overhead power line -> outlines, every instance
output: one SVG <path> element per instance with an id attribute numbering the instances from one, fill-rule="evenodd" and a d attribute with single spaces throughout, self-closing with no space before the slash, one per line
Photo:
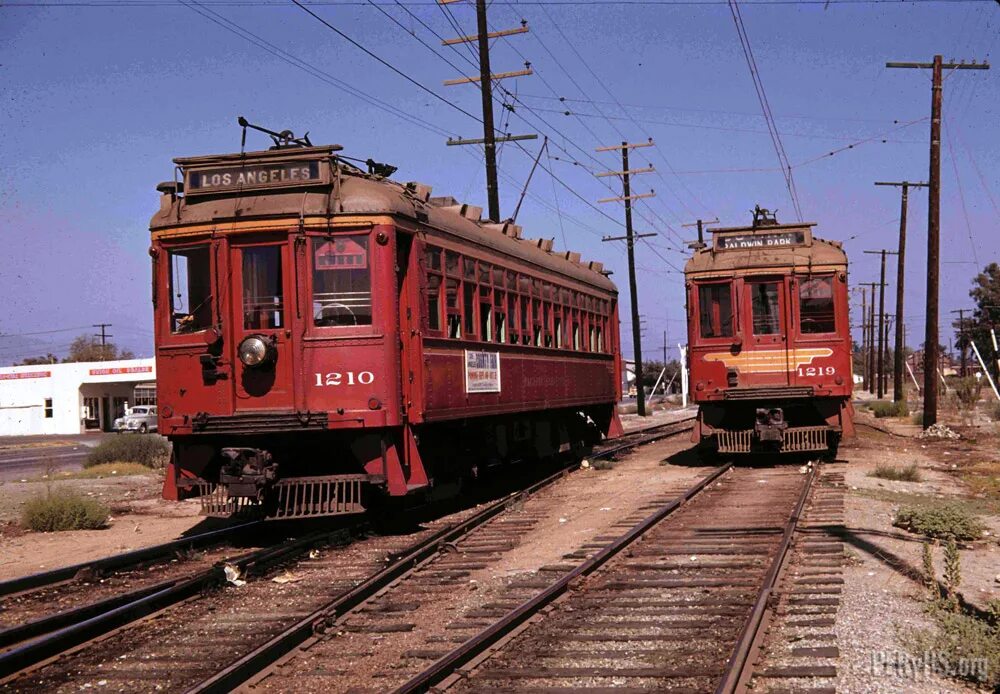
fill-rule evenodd
<path id="1" fill-rule="evenodd" d="M 494 0 L 493 5 L 514 7 L 523 6 L 712 6 L 728 4 L 728 0 Z M 160 7 L 182 4 L 179 0 L 68 0 L 64 3 L 45 0 L 15 0 L 1 4 L 0 9 L 18 7 Z M 772 5 L 776 6 L 819 5 L 902 5 L 927 4 L 982 4 L 984 0 L 746 0 L 743 5 Z M 288 3 L 281 0 L 214 0 L 210 5 L 224 7 L 288 7 Z M 307 4 L 311 6 L 364 6 L 368 4 L 365 0 L 316 0 Z M 412 7 L 437 5 L 436 0 L 411 0 L 401 4 Z"/>

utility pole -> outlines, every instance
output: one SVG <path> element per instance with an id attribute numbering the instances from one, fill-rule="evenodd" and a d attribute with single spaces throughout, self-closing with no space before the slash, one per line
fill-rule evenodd
<path id="1" fill-rule="evenodd" d="M 892 329 L 893 322 L 895 318 L 895 314 L 885 314 L 885 324 L 884 337 L 885 349 L 883 362 L 880 367 L 881 373 L 881 386 L 884 393 L 888 393 L 888 353 L 889 335 Z"/>
<path id="2" fill-rule="evenodd" d="M 477 42 L 480 73 L 478 77 L 463 77 L 444 81 L 445 86 L 451 86 L 479 82 L 481 94 L 483 131 L 483 139 L 449 139 L 447 145 L 456 145 L 482 144 L 484 148 L 489 218 L 493 222 L 500 222 L 500 215 L 496 148 L 497 140 L 494 119 L 492 87 L 492 81 L 516 77 L 533 75 L 530 64 L 526 63 L 524 70 L 495 74 L 491 72 L 489 39 L 528 32 L 526 21 L 522 21 L 522 26 L 518 28 L 492 32 L 488 28 L 486 0 L 476 0 L 477 34 L 458 37 L 442 41 L 443 45 Z M 537 135 L 512 136 L 503 133 L 500 142 L 535 139 Z M 439 0 L 440 4 L 447 4 L 456 0 Z"/>
<path id="3" fill-rule="evenodd" d="M 937 422 L 937 396 L 938 392 L 937 371 L 939 352 L 938 320 L 939 316 L 939 260 L 940 238 L 940 165 L 941 119 L 943 96 L 943 69 L 989 69 L 988 63 L 943 63 L 941 55 L 935 55 L 932 63 L 900 62 L 886 62 L 886 68 L 932 69 L 932 91 L 929 168 L 928 235 L 927 270 L 928 274 L 926 298 L 927 306 L 926 313 L 924 355 L 924 388 L 923 425 L 925 429 Z"/>
<path id="4" fill-rule="evenodd" d="M 875 186 L 893 186 L 901 188 L 901 201 L 900 222 L 897 257 L 896 312 L 895 347 L 893 377 L 893 399 L 898 402 L 905 400 L 904 387 L 904 367 L 903 354 L 905 346 L 904 323 L 904 278 L 906 234 L 908 202 L 908 187 L 928 187 L 927 182 L 884 182 L 876 181 Z"/>
<path id="5" fill-rule="evenodd" d="M 867 283 L 860 283 L 860 286 L 865 286 L 870 288 L 870 298 L 868 304 L 868 317 L 866 353 L 866 374 L 867 390 L 874 395 L 875 391 L 875 287 L 880 284 L 876 282 L 871 282 Z"/>
<path id="6" fill-rule="evenodd" d="M 605 175 L 620 175 L 623 183 L 623 196 L 601 199 L 599 203 L 624 201 L 626 235 L 622 237 L 604 237 L 602 241 L 626 240 L 629 276 L 634 360 L 637 392 L 637 411 L 639 416 L 646 417 L 645 398 L 642 381 L 641 333 L 635 272 L 634 247 L 636 239 L 655 235 L 655 233 L 635 234 L 632 225 L 632 200 L 651 197 L 655 195 L 654 191 L 644 194 L 631 195 L 630 175 L 652 171 L 652 166 L 642 170 L 629 170 L 629 151 L 636 148 L 653 146 L 652 138 L 646 143 L 630 143 L 623 141 L 621 145 L 597 148 L 598 152 L 621 150 L 622 158 L 622 172 L 605 172 Z"/>
<path id="7" fill-rule="evenodd" d="M 690 248 L 698 249 L 706 247 L 705 246 L 703 225 L 720 223 L 717 217 L 713 220 L 707 221 L 699 219 L 692 223 L 682 224 L 681 227 L 684 228 L 697 227 L 698 239 L 694 244 L 689 244 Z"/>
<path id="8" fill-rule="evenodd" d="M 869 389 L 869 384 L 867 364 L 868 328 L 868 318 L 867 295 L 863 288 L 861 291 L 862 301 L 862 329 L 861 356 L 863 376 L 863 389 Z"/>
<path id="9" fill-rule="evenodd" d="M 879 299 L 878 353 L 877 360 L 878 367 L 877 374 L 877 396 L 880 400 L 885 394 L 883 386 L 885 348 L 886 344 L 885 333 L 885 294 L 886 254 L 896 254 L 894 252 L 884 249 L 873 251 L 865 250 L 864 253 L 869 254 L 876 254 L 881 256 L 881 265 Z"/>
<path id="10" fill-rule="evenodd" d="M 963 378 L 967 376 L 967 340 L 964 339 L 965 335 L 965 323 L 964 314 L 967 309 L 959 309 L 957 310 L 953 310 L 949 313 L 958 313 L 959 317 L 959 339 L 961 343 L 960 348 L 960 358 L 961 360 L 960 373 Z"/>
<path id="11" fill-rule="evenodd" d="M 100 328 L 101 332 L 99 335 L 95 334 L 94 337 L 98 337 L 101 339 L 101 343 L 102 347 L 105 347 L 107 343 L 107 338 L 114 336 L 106 333 L 106 329 L 112 325 L 104 322 L 100 324 L 93 324 L 91 327 Z"/>

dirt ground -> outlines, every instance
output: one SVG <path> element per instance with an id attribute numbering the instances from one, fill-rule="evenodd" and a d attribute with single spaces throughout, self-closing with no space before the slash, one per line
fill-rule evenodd
<path id="1" fill-rule="evenodd" d="M 836 624 L 840 650 L 838 692 L 969 692 L 975 688 L 936 675 L 927 654 L 915 654 L 907 650 L 904 640 L 916 630 L 934 628 L 924 609 L 924 595 L 919 580 L 923 548 L 919 537 L 891 525 L 896 511 L 903 504 L 923 504 L 947 499 L 961 501 L 980 516 L 989 529 L 987 536 L 961 546 L 962 594 L 968 602 L 981 607 L 990 599 L 1000 597 L 1000 550 L 997 539 L 1000 528 L 1000 498 L 992 498 L 967 483 L 970 471 L 997 464 L 999 438 L 989 425 L 966 429 L 954 426 L 969 438 L 955 440 L 914 438 L 920 429 L 903 420 L 877 420 L 862 412 L 858 416 L 859 423 L 870 423 L 895 435 L 860 426 L 858 439 L 842 446 L 840 457 L 848 460 L 846 509 L 847 543 L 851 557 L 845 572 L 843 600 Z M 868 476 L 880 463 L 900 467 L 916 463 L 923 478 L 920 482 L 892 481 Z M 943 571 L 940 548 L 935 555 L 938 575 Z"/>
<path id="2" fill-rule="evenodd" d="M 185 532 L 194 531 L 206 519 L 199 515 L 198 501 L 168 502 L 159 498 L 163 473 L 155 473 L 98 479 L 72 479 L 51 481 L 37 476 L 24 481 L 0 482 L 0 580 L 74 564 L 175 539 Z M 112 510 L 111 520 L 105 529 L 42 533 L 24 531 L 18 524 L 22 506 L 30 498 L 59 488 L 70 488 L 95 497 L 107 504 Z M 635 415 L 622 415 L 623 427 L 630 430 L 678 420 L 693 415 L 693 409 L 656 410 L 651 417 L 640 418 Z M 5 440 L 4 445 L 15 445 L 13 441 Z"/>

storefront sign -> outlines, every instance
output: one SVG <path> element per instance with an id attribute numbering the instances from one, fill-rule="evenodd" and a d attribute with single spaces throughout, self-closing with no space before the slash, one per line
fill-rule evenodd
<path id="1" fill-rule="evenodd" d="M 782 247 L 800 245 L 805 244 L 805 233 L 801 231 L 791 231 L 787 232 L 754 234 L 739 234 L 718 236 L 716 240 L 718 250 Z"/>
<path id="2" fill-rule="evenodd" d="M 467 393 L 478 393 L 501 392 L 499 352 L 491 352 L 471 351 L 465 350 L 465 381 Z"/>
<path id="3" fill-rule="evenodd" d="M 224 166 L 190 171 L 186 173 L 185 194 L 203 194 L 235 190 L 299 186 L 325 182 L 319 160 L 273 163 L 275 164 L 251 164 L 232 166 Z"/>
<path id="4" fill-rule="evenodd" d="M 152 366 L 136 366 L 134 367 L 93 368 L 89 370 L 89 375 L 94 376 L 145 373 L 150 373 L 154 370 Z"/>
<path id="5" fill-rule="evenodd" d="M 48 378 L 52 375 L 50 371 L 35 371 L 29 372 L 6 373 L 0 374 L 0 380 L 16 380 L 27 379 Z"/>

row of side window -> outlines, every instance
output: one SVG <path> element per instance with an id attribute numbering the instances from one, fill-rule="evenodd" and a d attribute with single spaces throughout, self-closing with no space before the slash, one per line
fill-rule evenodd
<path id="1" fill-rule="evenodd" d="M 425 248 L 424 267 L 426 275 L 426 330 L 432 335 L 457 339 L 602 353 L 610 352 L 608 340 L 612 306 L 608 299 L 578 291 L 428 244 Z"/>

